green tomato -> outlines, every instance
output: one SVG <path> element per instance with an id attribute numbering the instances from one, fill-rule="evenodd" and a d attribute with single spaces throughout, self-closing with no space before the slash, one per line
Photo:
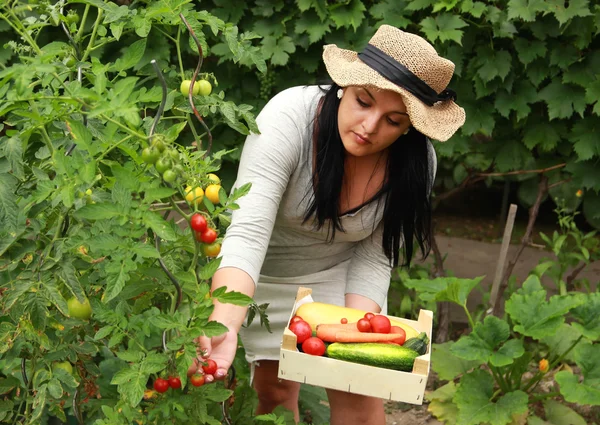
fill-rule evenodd
<path id="1" fill-rule="evenodd" d="M 142 159 L 145 163 L 150 164 L 155 164 L 159 158 L 160 157 L 160 153 L 158 149 L 154 147 L 150 147 L 144 148 L 142 152 Z"/>
<path id="2" fill-rule="evenodd" d="M 155 167 L 157 171 L 161 174 L 162 174 L 166 171 L 172 168 L 171 160 L 167 157 L 165 156 L 161 156 L 156 162 Z"/>
<path id="3" fill-rule="evenodd" d="M 67 373 L 72 375 L 73 373 L 73 369 L 72 364 L 67 361 L 63 361 L 65 362 L 55 362 L 53 365 L 53 370 L 62 369 L 66 371 Z"/>
<path id="4" fill-rule="evenodd" d="M 188 96 L 190 89 L 191 84 L 191 80 L 183 80 L 180 86 L 180 90 L 181 92 L 184 96 Z M 194 95 L 198 95 L 200 90 L 199 84 L 198 83 L 200 82 L 196 82 L 194 85 L 192 93 Z"/>
<path id="5" fill-rule="evenodd" d="M 69 55 L 63 61 L 64 65 L 70 68 L 72 68 L 77 63 L 76 59 L 73 55 Z"/>
<path id="6" fill-rule="evenodd" d="M 211 94 L 212 90 L 212 86 L 210 82 L 206 80 L 201 80 L 197 82 L 197 83 L 194 88 L 196 87 L 196 85 L 199 87 L 199 94 L 202 96 L 207 96 Z"/>
<path id="7" fill-rule="evenodd" d="M 171 169 L 169 169 L 165 171 L 162 176 L 165 181 L 169 183 L 170 183 L 174 182 L 177 178 L 177 173 Z"/>
<path id="8" fill-rule="evenodd" d="M 67 23 L 72 24 L 76 24 L 78 23 L 80 19 L 78 14 L 75 12 L 71 11 L 65 16 Z"/>
<path id="9" fill-rule="evenodd" d="M 67 302 L 69 316 L 84 320 L 89 320 L 92 314 L 92 309 L 88 299 L 87 299 L 81 304 L 76 297 L 71 297 Z"/>
<path id="10" fill-rule="evenodd" d="M 152 137 L 152 146 L 156 148 L 160 152 L 162 153 L 166 148 L 165 140 L 164 135 L 160 134 L 158 134 Z"/>
<path id="11" fill-rule="evenodd" d="M 169 149 L 168 154 L 169 157 L 174 160 L 179 160 L 179 154 L 178 150 L 173 148 L 174 149 Z"/>

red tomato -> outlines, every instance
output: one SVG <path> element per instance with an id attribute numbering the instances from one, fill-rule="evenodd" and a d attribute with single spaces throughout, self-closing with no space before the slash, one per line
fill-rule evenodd
<path id="1" fill-rule="evenodd" d="M 217 238 L 217 234 L 215 230 L 211 228 L 207 228 L 204 232 L 198 233 L 195 235 L 199 236 L 200 240 L 205 243 L 210 244 L 212 244 Z"/>
<path id="2" fill-rule="evenodd" d="M 312 355 L 321 356 L 325 353 L 326 349 L 324 342 L 320 338 L 316 337 L 310 337 L 302 343 L 302 352 Z"/>
<path id="3" fill-rule="evenodd" d="M 375 315 L 374 313 L 369 312 L 365 314 L 364 317 L 365 318 L 370 321 Z"/>
<path id="4" fill-rule="evenodd" d="M 202 375 L 198 374 L 194 374 L 190 379 L 191 384 L 196 387 L 198 387 L 202 386 L 205 382 L 205 377 Z"/>
<path id="5" fill-rule="evenodd" d="M 297 321 L 303 321 L 303 319 L 299 316 L 296 315 L 291 318 L 290 323 L 293 323 Z"/>
<path id="6" fill-rule="evenodd" d="M 365 318 L 361 318 L 357 323 L 357 329 L 361 332 L 371 332 L 371 326 L 370 321 Z"/>
<path id="7" fill-rule="evenodd" d="M 165 379 L 161 378 L 157 378 L 154 382 L 153 386 L 156 391 L 160 393 L 162 393 L 166 392 L 169 388 L 170 387 L 169 383 L 170 382 Z"/>
<path id="8" fill-rule="evenodd" d="M 181 381 L 179 377 L 170 377 L 168 381 L 169 382 L 169 386 L 174 389 L 178 389 L 182 387 Z"/>
<path id="9" fill-rule="evenodd" d="M 404 344 L 404 343 L 406 339 L 406 334 L 404 329 L 398 326 L 391 326 L 390 334 L 398 334 L 399 336 L 399 340 L 397 341 L 400 345 Z"/>
<path id="10" fill-rule="evenodd" d="M 381 315 L 377 315 L 370 319 L 371 328 L 373 332 L 378 333 L 389 333 L 391 329 L 391 325 L 390 321 L 387 316 Z"/>
<path id="11" fill-rule="evenodd" d="M 305 320 L 299 320 L 290 324 L 289 328 L 297 337 L 297 343 L 302 343 L 312 336 L 312 330 L 310 326 Z"/>
<path id="12" fill-rule="evenodd" d="M 340 324 L 347 324 L 348 322 L 347 318 L 342 318 L 340 322 L 342 323 Z"/>
<path id="13" fill-rule="evenodd" d="M 193 214 L 190 220 L 190 225 L 193 230 L 201 233 L 206 231 L 207 229 L 207 220 L 202 214 L 196 213 L 194 214 Z"/>
<path id="14" fill-rule="evenodd" d="M 202 366 L 202 368 L 205 374 L 213 375 L 216 373 L 217 369 L 217 363 L 213 360 L 208 358 L 205 362 L 208 364 Z"/>

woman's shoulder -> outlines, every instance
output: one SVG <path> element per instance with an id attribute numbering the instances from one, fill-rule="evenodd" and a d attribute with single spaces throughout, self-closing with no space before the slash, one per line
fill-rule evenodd
<path id="1" fill-rule="evenodd" d="M 311 111 L 318 101 L 320 97 L 324 94 L 324 90 L 320 86 L 312 85 L 305 85 L 303 86 L 296 86 L 285 89 L 273 96 L 264 107 L 264 110 L 275 111 L 288 111 L 292 110 L 299 113 Z"/>

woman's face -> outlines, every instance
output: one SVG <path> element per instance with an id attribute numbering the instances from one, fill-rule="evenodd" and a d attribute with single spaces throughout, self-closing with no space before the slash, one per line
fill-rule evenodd
<path id="1" fill-rule="evenodd" d="M 362 157 L 380 152 L 388 147 L 410 127 L 410 120 L 406 112 L 406 107 L 399 93 L 366 87 L 350 86 L 343 89 L 344 93 L 338 111 L 338 128 L 345 149 L 351 156 Z"/>

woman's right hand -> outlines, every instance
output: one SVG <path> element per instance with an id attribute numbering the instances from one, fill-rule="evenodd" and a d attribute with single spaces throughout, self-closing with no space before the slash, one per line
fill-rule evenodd
<path id="1" fill-rule="evenodd" d="M 223 380 L 227 374 L 230 367 L 234 360 L 238 344 L 238 335 L 234 330 L 230 330 L 224 334 L 213 338 L 203 336 L 196 338 L 195 341 L 197 345 L 197 357 L 188 370 L 188 377 L 196 373 L 204 374 L 206 382 L 211 382 L 215 380 Z M 215 361 L 217 365 L 217 370 L 214 375 L 205 375 L 202 368 L 202 363 L 210 358 Z"/>

